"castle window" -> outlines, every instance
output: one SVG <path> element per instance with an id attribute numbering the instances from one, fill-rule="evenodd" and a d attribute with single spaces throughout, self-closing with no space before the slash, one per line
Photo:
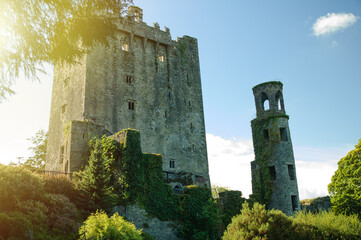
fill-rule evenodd
<path id="1" fill-rule="evenodd" d="M 128 103 L 128 109 L 130 110 L 134 110 L 134 106 L 135 106 L 134 102 L 130 101 Z"/>
<path id="2" fill-rule="evenodd" d="M 288 141 L 287 131 L 286 128 L 280 128 L 280 133 L 281 141 Z"/>
<path id="3" fill-rule="evenodd" d="M 188 104 L 189 102 L 189 106 L 191 106 L 191 101 L 189 99 Z"/>
<path id="4" fill-rule="evenodd" d="M 65 103 L 61 108 L 61 113 L 64 114 L 65 114 L 67 109 L 67 105 Z"/>
<path id="5" fill-rule="evenodd" d="M 175 162 L 176 161 L 172 160 L 170 162 L 170 168 L 175 168 Z"/>
<path id="6" fill-rule="evenodd" d="M 263 91 L 261 99 L 262 103 L 263 110 L 266 111 L 270 109 L 270 106 L 268 97 Z"/>
<path id="7" fill-rule="evenodd" d="M 277 110 L 284 110 L 284 104 L 282 94 L 281 90 L 280 92 L 279 90 L 276 94 Z"/>
<path id="8" fill-rule="evenodd" d="M 193 143 L 192 145 L 192 151 L 196 150 L 195 149 L 195 147 Z"/>
<path id="9" fill-rule="evenodd" d="M 276 180 L 276 173 L 275 166 L 269 166 L 270 180 Z"/>
<path id="10" fill-rule="evenodd" d="M 126 77 L 126 83 L 131 84 L 133 81 L 133 77 L 128 75 Z"/>
<path id="11" fill-rule="evenodd" d="M 165 109 L 165 115 L 164 115 L 166 119 L 167 117 L 167 111 Z"/>
<path id="12" fill-rule="evenodd" d="M 63 85 L 64 83 L 64 88 L 67 88 L 69 85 L 69 80 L 70 78 L 69 77 L 65 79 Z"/>
<path id="13" fill-rule="evenodd" d="M 123 51 L 129 51 L 129 45 L 126 43 L 122 43 L 121 48 Z"/>
<path id="14" fill-rule="evenodd" d="M 193 130 L 193 125 L 194 124 L 190 123 L 190 129 Z"/>
<path id="15" fill-rule="evenodd" d="M 290 179 L 291 180 L 295 180 L 295 174 L 294 165 L 288 165 L 288 171 Z"/>
<path id="16" fill-rule="evenodd" d="M 263 131 L 263 135 L 266 142 L 267 141 L 268 143 L 269 139 L 269 133 L 268 129 L 264 129 Z"/>
<path id="17" fill-rule="evenodd" d="M 164 56 L 160 55 L 162 56 L 159 56 L 158 58 L 160 62 L 164 62 L 165 59 Z"/>
<path id="18" fill-rule="evenodd" d="M 171 93 L 169 91 L 168 95 L 169 101 L 171 98 Z"/>
<path id="19" fill-rule="evenodd" d="M 293 211 L 298 210 L 297 207 L 298 206 L 297 201 L 297 196 L 295 195 L 291 195 L 292 207 L 292 209 Z"/>
<path id="20" fill-rule="evenodd" d="M 64 152 L 65 154 L 64 150 L 64 146 L 65 145 L 61 146 L 60 153 L 60 163 L 63 163 L 65 155 Z"/>

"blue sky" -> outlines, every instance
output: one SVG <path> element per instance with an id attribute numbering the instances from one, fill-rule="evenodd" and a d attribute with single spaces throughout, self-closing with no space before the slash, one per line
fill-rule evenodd
<path id="1" fill-rule="evenodd" d="M 327 186 L 333 173 L 337 167 L 337 161 L 353 148 L 361 136 L 361 113 L 359 103 L 361 84 L 361 1 L 352 0 L 344 1 L 250 1 L 230 0 L 226 1 L 186 0 L 179 1 L 167 0 L 140 1 L 134 0 L 135 4 L 144 9 L 144 21 L 150 25 L 154 22 L 169 27 L 173 38 L 189 35 L 198 39 L 210 170 L 212 183 L 239 189 L 247 196 L 250 192 L 250 168 L 249 163 L 253 158 L 250 121 L 255 117 L 255 109 L 252 87 L 262 82 L 275 80 L 283 82 L 286 113 L 290 115 L 290 128 L 295 154 L 297 175 L 301 198 L 308 198 L 327 194 Z M 0 162 L 16 161 L 16 156 L 25 156 L 28 145 L 25 139 L 31 137 L 40 129 L 47 129 L 50 105 L 52 69 L 48 67 L 49 74 L 41 77 L 41 83 L 20 80 L 15 87 L 17 94 L 0 104 L 0 151 L 2 156 Z M 315 33 L 314 26 L 318 20 L 320 29 Z M 325 29 L 330 33 L 322 34 Z"/>

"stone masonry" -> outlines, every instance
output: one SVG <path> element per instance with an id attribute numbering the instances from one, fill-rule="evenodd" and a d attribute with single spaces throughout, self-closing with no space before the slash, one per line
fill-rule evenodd
<path id="1" fill-rule="evenodd" d="M 257 118 L 251 121 L 252 128 L 253 140 L 255 152 L 255 161 L 251 162 L 252 176 L 252 184 L 253 194 L 260 199 L 264 198 L 268 187 L 271 192 L 271 197 L 268 206 L 269 209 L 279 209 L 290 216 L 294 211 L 300 208 L 294 156 L 287 116 L 285 110 L 282 90 L 283 86 L 281 82 L 267 82 L 258 85 L 253 88 L 253 93 L 255 98 Z M 267 174 L 261 172 L 261 168 L 262 164 L 266 164 Z M 258 180 L 262 185 L 259 189 L 256 183 Z M 264 152 L 266 148 L 271 152 Z M 266 183 L 265 181 L 266 174 L 268 178 Z M 264 124 L 256 124 L 261 122 Z"/>
<path id="2" fill-rule="evenodd" d="M 163 154 L 163 169 L 168 177 L 178 173 L 191 173 L 196 182 L 209 185 L 209 178 L 200 72 L 197 39 L 187 36 L 172 41 L 169 29 L 160 30 L 158 23 L 154 23 L 152 27 L 143 22 L 143 13 L 141 8 L 130 6 L 127 18 L 114 18 L 119 27 L 119 33 L 116 40 L 111 42 L 109 47 L 98 45 L 88 54 L 79 60 L 79 64 L 68 66 L 55 66 L 48 140 L 47 158 L 45 168 L 46 172 L 56 172 L 69 173 L 79 170 L 84 163 L 84 159 L 87 142 L 92 136 L 105 134 L 109 136 L 123 129 L 132 128 L 141 131 L 141 144 L 144 152 Z"/>

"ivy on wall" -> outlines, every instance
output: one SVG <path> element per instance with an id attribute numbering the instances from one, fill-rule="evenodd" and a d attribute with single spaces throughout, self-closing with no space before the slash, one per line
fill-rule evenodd
<path id="1" fill-rule="evenodd" d="M 278 128 L 278 120 L 280 117 L 284 117 L 288 118 L 288 115 L 270 115 L 263 118 L 257 118 L 251 121 L 253 140 L 254 149 L 255 157 L 255 162 L 257 166 L 253 171 L 255 171 L 252 175 L 252 187 L 253 189 L 252 200 L 259 203 L 264 204 L 268 207 L 272 196 L 273 188 L 273 182 L 272 182 L 268 164 L 274 155 L 276 144 L 280 142 L 280 137 Z M 264 131 L 268 131 L 268 138 Z"/>

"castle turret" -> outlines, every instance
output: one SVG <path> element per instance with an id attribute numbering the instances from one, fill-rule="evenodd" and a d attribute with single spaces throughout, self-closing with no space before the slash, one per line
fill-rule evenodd
<path id="1" fill-rule="evenodd" d="M 288 122 L 289 116 L 286 115 L 282 91 L 283 85 L 281 82 L 265 82 L 254 87 L 253 92 L 255 99 L 257 117 L 251 121 L 255 159 L 251 164 L 252 172 L 252 184 L 253 196 L 255 200 L 266 205 L 268 209 L 278 209 L 289 215 L 299 208 L 299 198 L 294 157 Z"/>

